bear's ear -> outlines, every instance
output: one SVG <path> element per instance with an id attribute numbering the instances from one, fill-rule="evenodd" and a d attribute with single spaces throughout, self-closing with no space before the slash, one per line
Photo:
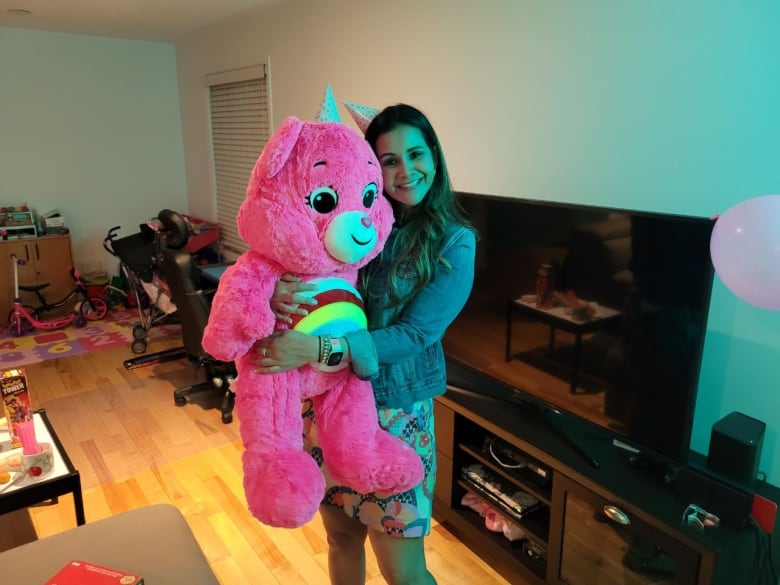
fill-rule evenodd
<path id="1" fill-rule="evenodd" d="M 266 178 L 273 178 L 281 169 L 287 161 L 299 137 L 304 124 L 300 119 L 294 116 L 290 116 L 285 119 L 279 128 L 273 135 L 267 144 L 265 150 L 269 155 L 266 160 Z"/>

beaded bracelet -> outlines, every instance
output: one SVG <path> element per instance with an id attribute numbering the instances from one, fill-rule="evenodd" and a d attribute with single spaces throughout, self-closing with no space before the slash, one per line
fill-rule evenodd
<path id="1" fill-rule="evenodd" d="M 320 346 L 319 364 L 327 365 L 332 349 L 331 338 L 331 334 L 326 334 L 319 336 Z"/>

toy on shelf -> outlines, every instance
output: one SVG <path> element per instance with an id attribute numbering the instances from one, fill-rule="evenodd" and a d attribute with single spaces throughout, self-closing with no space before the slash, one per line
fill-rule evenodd
<path id="1" fill-rule="evenodd" d="M 34 237 L 38 235 L 38 231 L 35 219 L 35 212 L 26 204 L 15 206 L 0 206 L 0 227 L 4 233 L 3 239 L 10 237 L 20 237 L 29 236 Z"/>

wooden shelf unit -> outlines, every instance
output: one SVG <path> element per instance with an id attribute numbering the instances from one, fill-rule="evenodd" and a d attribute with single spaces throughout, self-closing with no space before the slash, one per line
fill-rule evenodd
<path id="1" fill-rule="evenodd" d="M 682 514 L 688 503 L 677 486 L 652 469 L 631 464 L 631 455 L 613 446 L 611 439 L 602 432 L 566 416 L 557 421 L 561 430 L 601 464 L 595 469 L 579 455 L 534 412 L 521 405 L 451 386 L 446 394 L 435 401 L 438 472 L 434 501 L 434 516 L 512 583 L 568 585 L 589 585 L 594 582 L 634 585 L 730 585 L 747 582 L 756 554 L 755 534 L 751 528 L 725 525 L 701 533 L 681 523 Z M 502 534 L 489 531 L 478 513 L 460 502 L 470 485 L 462 479 L 461 468 L 479 462 L 491 472 L 537 498 L 544 506 L 515 522 L 527 533 L 529 544 L 508 541 Z M 494 436 L 548 472 L 549 482 L 529 470 L 505 469 L 484 450 L 483 444 Z M 604 510 L 620 510 L 630 521 L 625 526 L 610 519 Z M 780 489 L 765 484 L 761 490 L 767 498 L 780 501 Z M 500 505 L 488 495 L 475 493 L 501 513 Z M 777 544 L 772 557 L 780 560 Z"/>

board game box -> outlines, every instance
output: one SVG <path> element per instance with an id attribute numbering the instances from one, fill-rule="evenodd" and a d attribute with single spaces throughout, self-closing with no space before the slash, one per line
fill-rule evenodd
<path id="1" fill-rule="evenodd" d="M 0 370 L 0 395 L 2 399 L 2 408 L 0 408 L 0 414 L 5 414 L 9 425 L 11 448 L 17 448 L 22 446 L 17 429 L 19 424 L 33 419 L 33 412 L 31 407 L 26 372 L 24 368 L 16 368 L 18 369 Z"/>
<path id="2" fill-rule="evenodd" d="M 81 560 L 72 560 L 43 585 L 144 585 L 143 577 Z"/>

